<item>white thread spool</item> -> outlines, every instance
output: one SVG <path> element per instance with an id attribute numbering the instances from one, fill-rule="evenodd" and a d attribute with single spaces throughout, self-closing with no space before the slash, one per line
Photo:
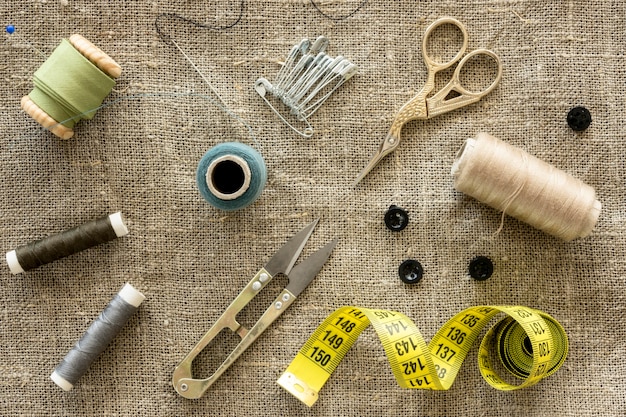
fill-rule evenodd
<path id="1" fill-rule="evenodd" d="M 601 209 L 601 204 L 596 198 L 595 190 L 590 186 L 547 163 L 486 133 L 478 133 L 475 139 L 468 139 L 458 152 L 452 168 L 455 188 L 496 209 L 547 233 L 567 241 L 589 235 L 597 222 Z"/>

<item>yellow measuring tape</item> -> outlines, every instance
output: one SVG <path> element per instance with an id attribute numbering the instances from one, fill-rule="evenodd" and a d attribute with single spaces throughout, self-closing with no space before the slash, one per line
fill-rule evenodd
<path id="1" fill-rule="evenodd" d="M 480 371 L 485 380 L 493 387 L 500 390 L 515 390 L 533 385 L 556 371 L 564 362 L 568 349 L 568 340 L 563 328 L 556 320 L 542 311 L 520 306 L 478 306 L 469 308 L 457 314 L 439 330 L 428 345 L 413 322 L 403 314 L 397 312 L 348 306 L 336 310 L 317 328 L 279 379 L 277 383 L 310 407 L 316 402 L 319 392 L 362 331 L 372 323 L 382 343 L 393 372 L 399 385 L 404 388 L 436 390 L 446 390 L 451 387 L 468 352 L 486 324 L 496 315 L 501 312 L 508 315 L 488 331 L 481 343 L 478 358 Z M 503 366 L 513 375 L 523 380 L 522 384 L 514 385 L 504 381 L 493 369 L 490 352 L 495 348 Z"/>

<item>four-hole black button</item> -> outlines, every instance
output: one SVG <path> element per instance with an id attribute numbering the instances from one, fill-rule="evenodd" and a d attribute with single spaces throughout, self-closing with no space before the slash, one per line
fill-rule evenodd
<path id="1" fill-rule="evenodd" d="M 402 263 L 399 267 L 398 272 L 400 278 L 404 283 L 409 284 L 414 284 L 418 282 L 422 279 L 423 273 L 423 269 L 421 264 L 417 261 L 412 259 L 408 259 Z"/>
<path id="2" fill-rule="evenodd" d="M 569 112 L 567 116 L 567 122 L 570 128 L 576 131 L 582 131 L 586 129 L 590 126 L 592 120 L 589 110 L 584 107 L 573 107 Z"/>
<path id="3" fill-rule="evenodd" d="M 494 267 L 492 261 L 488 257 L 484 256 L 477 256 L 469 263 L 469 272 L 470 276 L 476 280 L 481 281 L 488 279 L 493 273 Z"/>
<path id="4" fill-rule="evenodd" d="M 409 219 L 408 213 L 403 209 L 394 205 L 391 205 L 385 214 L 384 218 L 385 224 L 387 228 L 393 231 L 400 231 L 404 229 L 408 225 Z"/>

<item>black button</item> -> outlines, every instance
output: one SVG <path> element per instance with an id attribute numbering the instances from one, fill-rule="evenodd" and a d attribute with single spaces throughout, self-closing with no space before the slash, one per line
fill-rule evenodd
<path id="1" fill-rule="evenodd" d="M 408 213 L 403 209 L 394 205 L 391 205 L 388 210 L 385 214 L 384 220 L 387 228 L 393 231 L 400 231 L 404 229 L 408 224 L 409 220 Z"/>
<path id="2" fill-rule="evenodd" d="M 404 283 L 409 284 L 414 284 L 420 281 L 423 275 L 423 269 L 421 264 L 417 261 L 412 259 L 408 259 L 402 263 L 399 267 L 398 272 L 400 278 Z"/>
<path id="3" fill-rule="evenodd" d="M 469 263 L 469 273 L 471 277 L 477 280 L 482 281 L 488 279 L 493 273 L 494 267 L 492 261 L 488 257 L 482 256 L 477 256 Z"/>
<path id="4" fill-rule="evenodd" d="M 586 129 L 590 126 L 592 120 L 590 112 L 584 107 L 575 107 L 570 110 L 567 116 L 567 122 L 570 128 L 576 131 L 582 131 Z"/>

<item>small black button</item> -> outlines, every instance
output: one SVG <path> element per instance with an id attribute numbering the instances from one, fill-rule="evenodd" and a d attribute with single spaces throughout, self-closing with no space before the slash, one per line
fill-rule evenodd
<path id="1" fill-rule="evenodd" d="M 570 128 L 576 131 L 582 131 L 588 128 L 592 121 L 590 112 L 584 107 L 575 107 L 570 110 L 567 116 L 567 122 Z"/>
<path id="2" fill-rule="evenodd" d="M 471 277 L 479 281 L 487 280 L 493 273 L 494 267 L 492 261 L 488 257 L 482 256 L 477 256 L 469 263 L 469 273 Z"/>
<path id="3" fill-rule="evenodd" d="M 388 210 L 385 214 L 384 219 L 386 225 L 389 230 L 396 231 L 400 231 L 404 229 L 408 224 L 409 220 L 408 213 L 403 209 L 394 205 L 391 205 Z"/>
<path id="4" fill-rule="evenodd" d="M 423 269 L 421 264 L 417 261 L 412 259 L 408 259 L 402 263 L 399 267 L 398 272 L 400 278 L 404 283 L 409 284 L 413 284 L 418 283 L 421 279 L 423 275 Z"/>

